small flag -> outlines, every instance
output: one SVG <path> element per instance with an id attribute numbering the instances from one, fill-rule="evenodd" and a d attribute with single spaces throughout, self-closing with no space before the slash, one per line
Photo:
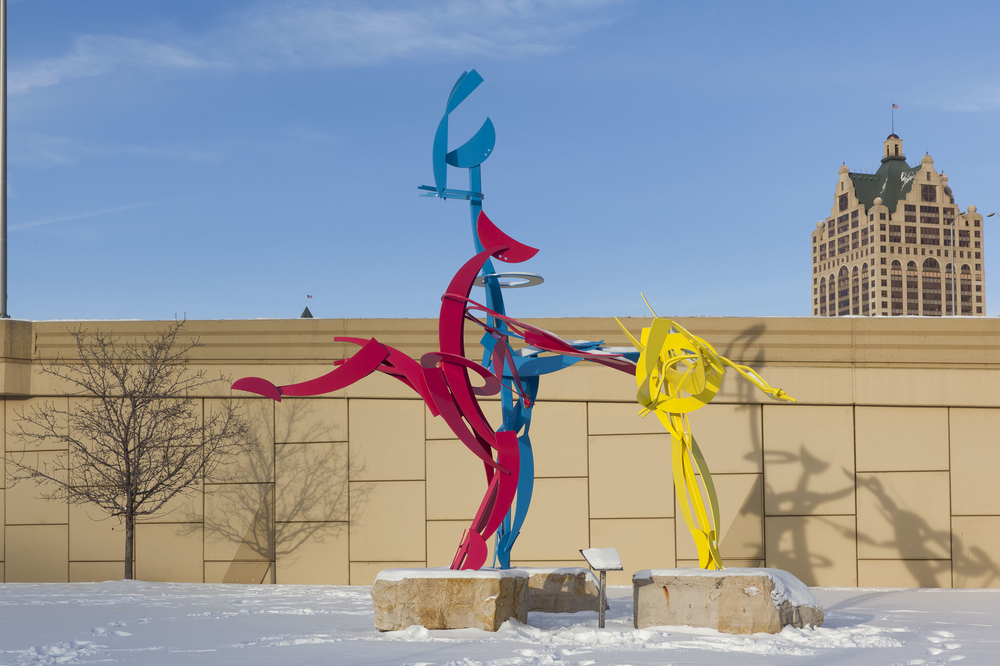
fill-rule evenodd
<path id="1" fill-rule="evenodd" d="M 892 104 L 892 108 L 895 109 L 899 109 L 899 107 L 896 103 Z"/>
<path id="2" fill-rule="evenodd" d="M 310 299 L 314 297 L 311 295 L 307 295 L 307 299 Z"/>

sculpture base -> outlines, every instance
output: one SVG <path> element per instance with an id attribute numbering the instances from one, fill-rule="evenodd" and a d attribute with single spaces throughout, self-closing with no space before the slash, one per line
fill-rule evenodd
<path id="1" fill-rule="evenodd" d="M 380 571 L 371 589 L 375 617 L 375 628 L 380 631 L 396 631 L 418 624 L 428 629 L 478 628 L 487 631 L 497 631 L 502 623 L 513 618 L 523 623 L 527 622 L 528 602 L 528 573 L 517 569 L 507 570 L 484 569 L 477 571 L 456 571 L 448 569 L 391 569 Z"/>
<path id="2" fill-rule="evenodd" d="M 720 571 L 697 569 L 665 569 L 639 571 L 633 577 L 634 625 L 637 629 L 661 625 L 707 627 L 729 634 L 778 633 L 787 625 L 798 627 L 823 625 L 823 607 L 803 583 L 791 574 L 778 569 L 728 568 Z"/>
<path id="3" fill-rule="evenodd" d="M 529 576 L 529 591 L 528 612 L 569 613 L 583 611 L 598 611 L 599 580 L 589 568 L 518 568 L 517 571 L 527 572 Z"/>

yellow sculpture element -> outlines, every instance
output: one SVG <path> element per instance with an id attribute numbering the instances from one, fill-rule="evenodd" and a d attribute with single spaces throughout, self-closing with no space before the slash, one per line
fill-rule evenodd
<path id="1" fill-rule="evenodd" d="M 622 323 L 616 319 L 640 354 L 637 365 L 636 376 L 638 387 L 637 400 L 644 408 L 639 412 L 642 417 L 654 412 L 672 436 L 672 469 L 680 507 L 697 546 L 700 566 L 704 569 L 723 569 L 718 546 L 719 511 L 717 495 L 706 461 L 690 429 L 687 414 L 709 403 L 718 392 L 727 367 L 731 367 L 773 399 L 794 402 L 793 398 L 780 389 L 773 388 L 751 368 L 737 364 L 718 354 L 708 342 L 692 334 L 674 321 L 659 318 L 653 311 L 654 318 L 650 327 L 642 329 L 640 340 L 636 340 Z M 703 493 L 710 501 L 711 517 L 706 510 Z M 703 489 L 695 473 L 695 464 L 700 473 Z"/>

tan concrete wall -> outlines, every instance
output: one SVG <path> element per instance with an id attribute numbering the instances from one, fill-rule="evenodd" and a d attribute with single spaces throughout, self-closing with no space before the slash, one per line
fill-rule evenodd
<path id="1" fill-rule="evenodd" d="M 995 479 L 1000 466 L 1000 321 L 984 319 L 697 318 L 679 320 L 735 361 L 748 363 L 800 401 L 793 405 L 773 403 L 732 372 L 715 402 L 692 416 L 693 429 L 713 471 L 721 504 L 722 554 L 728 565 L 785 567 L 811 585 L 1000 587 L 1000 491 Z M 326 397 L 244 401 L 264 447 L 228 468 L 229 483 L 207 482 L 137 528 L 136 576 L 150 580 L 228 582 L 368 584 L 382 567 L 447 565 L 486 488 L 482 466 L 402 383 L 378 374 Z M 608 579 L 622 584 L 639 568 L 695 565 L 696 552 L 676 505 L 669 463 L 670 440 L 656 420 L 638 418 L 634 378 L 603 367 L 582 364 L 543 379 L 532 426 L 537 478 L 531 513 L 514 551 L 515 565 L 582 564 L 579 548 L 617 546 L 626 570 Z M 354 348 L 331 340 L 335 335 L 373 336 L 415 357 L 436 347 L 435 320 L 189 321 L 186 329 L 205 345 L 194 351 L 192 365 L 233 376 L 260 375 L 280 384 L 316 377 Z M 90 581 L 122 577 L 122 528 L 97 509 L 41 500 L 31 482 L 0 486 L 0 573 L 5 581 Z M 66 323 L 0 321 L 0 375 L 6 432 L 24 408 L 41 400 L 66 400 L 58 386 L 37 372 L 40 363 L 73 353 Z M 611 319 L 552 319 L 532 322 L 565 337 L 628 344 Z M 85 326 L 130 336 L 156 333 L 159 322 L 87 322 Z M 2 438 L 5 455 L 30 456 L 43 462 L 62 452 L 29 450 L 9 436 Z M 198 397 L 210 411 L 225 390 Z M 496 423 L 500 404 L 489 400 L 485 411 Z M 647 320 L 625 320 L 636 332 Z M 469 332 L 470 350 L 479 336 Z"/>

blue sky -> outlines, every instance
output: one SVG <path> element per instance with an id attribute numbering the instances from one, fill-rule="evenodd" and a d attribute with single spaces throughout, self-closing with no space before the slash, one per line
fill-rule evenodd
<path id="1" fill-rule="evenodd" d="M 489 115 L 497 127 L 497 146 L 482 170 L 486 213 L 510 235 L 542 251 L 522 268 L 545 275 L 543 286 L 506 292 L 508 312 L 516 317 L 641 315 L 643 290 L 660 315 L 809 315 L 811 273 L 809 233 L 829 212 L 840 163 L 860 172 L 876 170 L 895 101 L 897 130 L 912 165 L 928 151 L 950 179 L 959 207 L 975 204 L 983 214 L 1000 208 L 1000 4 L 989 2 L 645 2 L 638 0 L 395 2 L 172 0 L 9 0 L 9 314 L 22 319 L 218 319 L 298 316 L 307 304 L 317 317 L 434 317 L 451 274 L 473 253 L 466 202 L 418 198 L 417 185 L 432 183 L 430 147 L 449 90 L 461 71 L 475 67 L 486 81 L 452 116 L 451 147 L 463 143 Z M 987 282 L 1000 266 L 1000 249 L 990 229 L 986 221 Z M 999 296 L 987 289 L 988 315 L 1000 314 Z M 463 172 L 450 170 L 449 186 L 465 188 Z"/>

